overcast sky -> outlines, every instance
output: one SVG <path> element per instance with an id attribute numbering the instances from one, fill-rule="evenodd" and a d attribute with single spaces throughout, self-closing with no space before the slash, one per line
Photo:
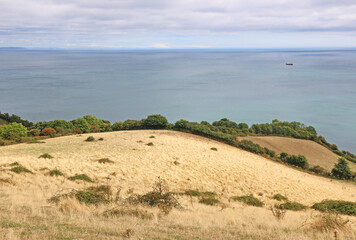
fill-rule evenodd
<path id="1" fill-rule="evenodd" d="M 287 47 L 356 47 L 356 0 L 203 0 L 0 0 L 0 47 L 17 46 L 23 47 L 86 48 L 242 48 Z"/>

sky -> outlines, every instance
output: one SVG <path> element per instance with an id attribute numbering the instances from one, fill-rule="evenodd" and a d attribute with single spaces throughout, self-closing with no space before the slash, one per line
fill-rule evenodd
<path id="1" fill-rule="evenodd" d="M 213 0 L 0 0 L 0 47 L 56 48 L 123 49 L 143 49 L 238 48 L 301 48 L 356 47 L 356 0 Z"/>

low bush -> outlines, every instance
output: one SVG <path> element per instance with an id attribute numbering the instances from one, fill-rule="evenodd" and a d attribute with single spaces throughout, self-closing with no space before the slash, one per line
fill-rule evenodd
<path id="1" fill-rule="evenodd" d="M 259 145 L 252 142 L 252 141 L 247 140 L 243 140 L 239 142 L 238 142 L 237 146 L 240 148 L 250 152 L 255 153 L 261 155 L 264 153 L 264 149 Z"/>
<path id="2" fill-rule="evenodd" d="M 218 149 L 214 147 L 213 147 L 209 150 L 218 151 Z"/>
<path id="3" fill-rule="evenodd" d="M 75 134 L 81 134 L 84 132 L 80 129 L 76 128 L 72 130 L 72 133 Z"/>
<path id="4" fill-rule="evenodd" d="M 231 200 L 236 201 L 242 202 L 248 205 L 259 207 L 262 207 L 264 205 L 263 202 L 256 198 L 251 195 L 246 195 L 244 196 L 235 196 L 230 198 Z"/>
<path id="5" fill-rule="evenodd" d="M 286 203 L 279 204 L 275 206 L 276 208 L 281 209 L 296 211 L 306 210 L 304 209 L 308 208 L 304 205 L 296 202 L 291 202 L 287 201 Z"/>
<path id="6" fill-rule="evenodd" d="M 20 123 L 13 122 L 7 125 L 1 126 L 0 131 L 0 136 L 5 139 L 9 140 L 13 140 L 18 141 L 23 137 L 27 136 L 27 128 L 25 127 Z"/>
<path id="7" fill-rule="evenodd" d="M 39 136 L 40 135 L 40 131 L 39 133 L 38 129 L 32 129 L 29 131 L 29 135 L 32 136 Z"/>
<path id="8" fill-rule="evenodd" d="M 285 160 L 286 163 L 292 165 L 303 168 L 304 169 L 308 168 L 308 163 L 306 157 L 302 155 L 288 155 Z"/>
<path id="9" fill-rule="evenodd" d="M 10 169 L 10 171 L 14 172 L 18 174 L 23 173 L 28 173 L 33 174 L 32 171 L 31 171 L 28 169 L 20 165 L 19 165 L 17 166 L 16 166 Z"/>
<path id="10" fill-rule="evenodd" d="M 43 158 L 48 159 L 46 158 L 51 159 L 54 157 L 48 153 L 43 153 L 43 154 L 39 156 L 39 158 Z"/>
<path id="11" fill-rule="evenodd" d="M 309 167 L 309 171 L 313 172 L 317 174 L 326 175 L 327 173 L 327 171 L 325 169 L 318 165 L 314 166 L 310 168 Z"/>
<path id="12" fill-rule="evenodd" d="M 75 180 L 79 180 L 89 182 L 91 183 L 94 182 L 90 177 L 85 174 L 76 174 L 76 175 L 69 177 L 68 180 L 75 181 Z"/>
<path id="13" fill-rule="evenodd" d="M 221 202 L 217 199 L 213 197 L 202 197 L 199 201 L 199 203 L 207 205 L 211 205 L 212 206 L 217 204 Z"/>
<path id="14" fill-rule="evenodd" d="M 90 137 L 86 137 L 88 138 L 84 141 L 89 142 L 95 141 L 95 138 L 92 136 L 88 136 Z"/>
<path id="15" fill-rule="evenodd" d="M 52 128 L 44 128 L 43 130 L 42 128 L 41 135 L 53 137 L 56 135 L 56 130 Z"/>
<path id="16" fill-rule="evenodd" d="M 148 129 L 166 129 L 168 125 L 168 121 L 167 120 L 164 116 L 157 114 L 155 115 L 151 115 L 141 121 L 142 123 L 142 127 Z"/>
<path id="17" fill-rule="evenodd" d="M 272 198 L 278 201 L 287 201 L 288 199 L 288 198 L 280 194 L 275 194 Z"/>
<path id="18" fill-rule="evenodd" d="M 109 201 L 106 197 L 106 193 L 101 191 L 97 191 L 89 189 L 85 190 L 84 190 L 76 192 L 74 196 L 80 202 L 82 202 L 88 205 L 93 204 L 97 205 L 101 203 L 108 203 Z"/>
<path id="19" fill-rule="evenodd" d="M 149 146 L 153 146 L 155 145 L 151 142 L 150 141 L 149 143 L 145 145 Z"/>
<path id="20" fill-rule="evenodd" d="M 102 137 L 97 140 L 99 141 L 103 141 L 105 139 Z"/>
<path id="21" fill-rule="evenodd" d="M 338 213 L 352 216 L 356 216 L 356 202 L 345 201 L 335 200 L 324 200 L 323 202 L 317 203 L 312 206 L 313 209 L 323 212 L 334 212 Z"/>
<path id="22" fill-rule="evenodd" d="M 64 175 L 60 170 L 56 169 L 49 171 L 49 175 L 52 176 L 64 176 Z"/>

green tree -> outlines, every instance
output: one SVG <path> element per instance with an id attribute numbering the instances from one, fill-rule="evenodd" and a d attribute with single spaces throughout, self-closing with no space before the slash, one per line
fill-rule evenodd
<path id="1" fill-rule="evenodd" d="M 27 128 L 25 127 L 20 123 L 13 122 L 9 124 L 1 127 L 0 130 L 1 137 L 5 138 L 3 139 L 14 140 L 18 140 L 22 137 L 28 136 L 27 135 Z"/>
<path id="2" fill-rule="evenodd" d="M 168 123 L 167 119 L 163 116 L 158 114 L 154 115 L 151 115 L 147 117 L 148 118 L 142 120 L 142 126 L 147 129 L 166 129 L 168 125 Z"/>
<path id="3" fill-rule="evenodd" d="M 340 158 L 338 161 L 338 163 L 334 165 L 334 167 L 331 172 L 334 177 L 342 179 L 350 179 L 352 178 L 352 174 L 347 162 L 346 161 L 344 158 Z"/>
<path id="4" fill-rule="evenodd" d="M 83 117 L 88 123 L 90 125 L 94 125 L 99 128 L 101 129 L 103 126 L 104 125 L 102 120 L 95 117 L 96 116 L 87 115 Z"/>
<path id="5" fill-rule="evenodd" d="M 89 132 L 90 129 L 89 124 L 86 119 L 82 118 L 77 118 L 79 119 L 74 120 L 74 128 L 80 129 L 81 131 L 85 132 Z"/>

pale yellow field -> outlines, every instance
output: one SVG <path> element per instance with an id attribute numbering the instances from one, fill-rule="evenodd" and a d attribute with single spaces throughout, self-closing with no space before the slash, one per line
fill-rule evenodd
<path id="1" fill-rule="evenodd" d="M 327 199 L 356 201 L 356 184 L 328 179 L 298 171 L 292 168 L 224 144 L 194 135 L 178 132 L 162 130 L 156 131 L 130 131 L 90 134 L 46 139 L 44 144 L 23 144 L 0 147 L 0 239 L 121 239 L 126 229 L 134 229 L 133 239 L 239 239 L 238 235 L 244 239 L 330 239 L 332 232 L 317 232 L 308 230 L 312 221 L 318 214 L 311 210 L 300 212 L 288 211 L 284 220 L 280 221 L 275 219 L 268 208 L 277 202 L 270 197 L 280 192 L 291 200 L 310 206 L 314 203 Z M 215 191 L 226 208 L 205 206 L 184 197 L 180 198 L 185 210 L 173 210 L 169 215 L 160 217 L 156 209 L 147 209 L 155 213 L 154 220 L 143 220 L 131 217 L 123 217 L 116 219 L 103 218 L 100 214 L 110 206 L 88 207 L 69 199 L 57 207 L 46 200 L 61 190 L 79 189 L 98 184 L 106 184 L 109 176 L 109 184 L 115 189 L 121 188 L 122 197 L 128 196 L 127 190 L 133 189 L 134 193 L 145 193 L 151 190 L 158 176 L 166 180 L 171 191 L 183 191 L 187 189 L 198 189 L 202 191 Z M 264 208 L 246 207 L 239 203 L 229 203 L 228 199 L 232 196 L 252 194 L 267 204 Z M 16 174 L 9 171 L 9 164 L 16 161 L 36 174 Z M 70 181 L 65 178 L 83 172 L 95 180 L 94 184 Z M 356 239 L 355 217 L 349 217 L 349 231 L 339 233 L 346 239 Z M 67 177 L 52 177 L 47 175 L 48 169 L 60 169 Z M 91 134 L 97 139 L 103 137 L 104 141 L 87 142 L 83 141 Z M 109 158 L 114 164 L 101 164 L 96 161 L 101 158 Z M 37 158 L 44 153 L 52 154 L 53 159 Z M 146 146 L 151 141 L 154 146 Z M 210 150 L 214 146 L 218 151 Z"/>
<path id="2" fill-rule="evenodd" d="M 313 166 L 318 165 L 330 172 L 334 165 L 340 157 L 331 151 L 319 144 L 313 141 L 301 139 L 290 138 L 286 137 L 270 136 L 248 136 L 246 137 L 239 137 L 239 140 L 246 139 L 265 147 L 269 148 L 279 154 L 283 152 L 296 155 L 300 154 L 305 156 L 308 160 L 309 164 Z M 352 162 L 348 161 L 349 166 L 352 171 L 356 172 L 356 164 Z"/>

